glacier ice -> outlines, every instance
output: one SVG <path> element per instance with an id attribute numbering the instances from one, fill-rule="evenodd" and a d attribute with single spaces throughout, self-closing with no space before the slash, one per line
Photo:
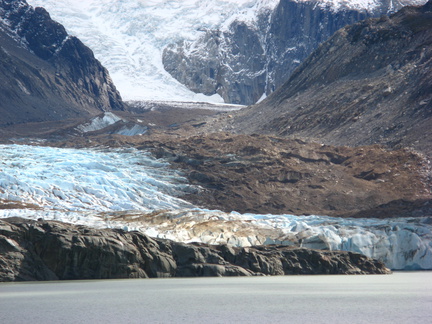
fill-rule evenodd
<path id="1" fill-rule="evenodd" d="M 169 1 L 161 0 L 144 1 L 140 0 L 83 0 L 79 1 L 63 0 L 28 0 L 29 5 L 45 7 L 53 19 L 63 24 L 69 33 L 78 37 L 93 50 L 97 59 L 108 69 L 117 88 L 125 100 L 159 100 L 182 101 L 198 101 L 224 103 L 219 95 L 208 96 L 194 93 L 176 80 L 163 69 L 162 52 L 164 47 L 181 39 L 192 40 L 201 35 L 204 30 L 214 28 L 239 17 L 250 22 L 256 15 L 256 11 L 264 7 L 274 7 L 280 0 L 173 0 Z"/>
<path id="2" fill-rule="evenodd" d="M 93 149 L 74 149 L 19 145 L 0 145 L 0 201 L 18 201 L 35 207 L 16 209 L 0 209 L 0 217 L 20 216 L 33 219 L 44 218 L 97 227 L 122 228 L 126 230 L 138 230 L 153 236 L 187 242 L 202 242 L 210 244 L 224 243 L 240 246 L 263 244 L 279 244 L 321 249 L 354 251 L 382 260 L 392 269 L 432 269 L 432 215 L 417 218 L 373 219 L 348 219 L 319 216 L 267 215 L 225 213 L 220 211 L 201 209 L 181 199 L 182 194 L 199 190 L 188 183 L 181 173 L 170 168 L 168 163 L 154 158 L 147 152 L 130 148 L 114 149 L 103 148 Z"/>
<path id="3" fill-rule="evenodd" d="M 147 132 L 148 128 L 147 126 L 140 124 L 128 123 L 128 120 L 122 118 L 111 112 L 106 112 L 101 115 L 97 116 L 93 118 L 89 121 L 85 123 L 79 125 L 74 128 L 82 133 L 86 133 L 101 130 L 115 124 L 119 122 L 124 122 L 117 129 L 113 129 L 108 132 L 111 134 L 117 134 L 126 136 L 130 136 L 141 135 Z"/>
<path id="4" fill-rule="evenodd" d="M 0 146 L 0 199 L 20 201 L 57 210 L 80 211 L 92 210 L 96 211 L 135 210 L 149 211 L 158 208 L 183 208 L 191 205 L 176 197 L 182 194 L 195 189 L 186 183 L 186 179 L 176 172 L 168 168 L 167 164 L 153 159 L 150 155 L 130 149 L 126 150 L 86 150 L 64 149 L 36 146 L 16 146 Z"/>
<path id="5" fill-rule="evenodd" d="M 162 218 L 159 225 L 156 216 L 151 223 L 137 222 L 134 228 L 153 236 L 187 242 L 201 242 L 209 244 L 230 244 L 238 246 L 245 246 L 265 244 L 277 244 L 327 250 L 340 250 L 356 252 L 381 260 L 390 268 L 402 270 L 419 269 L 432 269 L 432 217 L 381 219 L 349 219 L 319 216 L 269 215 L 239 214 L 196 209 L 184 211 L 161 212 Z"/>
<path id="6" fill-rule="evenodd" d="M 100 130 L 122 120 L 123 119 L 111 112 L 105 112 L 103 115 L 95 117 L 89 122 L 84 124 L 82 124 L 76 127 L 78 130 L 84 133 L 94 131 Z"/>

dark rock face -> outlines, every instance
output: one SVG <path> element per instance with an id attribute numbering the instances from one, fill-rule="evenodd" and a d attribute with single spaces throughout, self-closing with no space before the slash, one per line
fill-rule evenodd
<path id="1" fill-rule="evenodd" d="M 371 16 L 378 16 L 403 7 L 401 3 L 397 2 L 381 1 L 381 6 L 369 12 L 364 10 L 360 11 L 343 8 L 337 10 L 319 5 L 317 1 L 299 2 L 289 0 L 280 2 L 273 12 L 265 11 L 261 13 L 254 24 L 248 24 L 238 21 L 234 21 L 227 30 L 207 30 L 201 38 L 194 42 L 183 41 L 169 46 L 164 50 L 163 61 L 165 69 L 175 78 L 193 91 L 210 95 L 219 93 L 226 102 L 240 104 L 252 104 L 258 101 L 263 94 L 269 95 L 279 87 L 287 80 L 294 70 L 321 43 L 326 40 L 340 28 Z"/>
<path id="2" fill-rule="evenodd" d="M 38 222 L 15 218 L 0 221 L 0 281 L 50 280 L 168 277 L 226 276 L 276 275 L 299 274 L 385 274 L 391 273 L 382 263 L 359 254 L 348 252 L 334 252 L 291 248 L 280 246 L 274 246 L 243 248 L 235 248 L 228 246 L 189 245 L 165 240 L 152 239 L 137 232 L 126 232 L 119 230 L 99 230 L 51 221 L 45 222 Z"/>
<path id="3" fill-rule="evenodd" d="M 78 39 L 68 35 L 63 26 L 52 20 L 44 8 L 33 8 L 24 1 L 8 0 L 1 0 L 0 5 L 0 94 L 0 124 L 44 121 L 95 115 L 104 111 L 117 110 L 123 110 L 124 106 L 120 96 L 112 82 L 107 71 L 95 58 L 92 51 L 88 48 Z"/>
<path id="4" fill-rule="evenodd" d="M 271 59 L 268 65 L 268 84 L 266 90 L 267 95 L 279 88 L 288 78 L 299 64 L 305 60 L 309 54 L 332 35 L 339 29 L 345 26 L 375 14 L 371 12 L 342 9 L 338 11 L 334 11 L 328 8 L 319 7 L 315 2 L 302 2 L 298 3 L 291 1 L 281 1 L 273 15 L 271 26 L 269 31 L 270 35 L 267 46 Z"/>
<path id="5" fill-rule="evenodd" d="M 323 143 L 335 145 L 364 145 L 380 143 L 393 147 L 409 146 L 428 154 L 432 154 L 432 87 L 432 59 L 432 17 L 431 2 L 422 7 L 407 7 L 389 18 L 369 19 L 340 30 L 328 41 L 323 44 L 299 67 L 282 87 L 261 103 L 250 109 L 242 111 L 237 117 L 230 120 L 231 125 L 227 129 L 234 128 L 241 132 L 262 132 L 300 138 L 318 139 Z"/>

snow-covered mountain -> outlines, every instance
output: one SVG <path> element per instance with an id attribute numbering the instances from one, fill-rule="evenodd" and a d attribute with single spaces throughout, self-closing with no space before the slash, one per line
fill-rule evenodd
<path id="1" fill-rule="evenodd" d="M 248 51 L 255 55 L 249 45 L 254 45 L 261 56 L 266 55 L 267 46 L 262 37 L 270 27 L 270 17 L 278 7 L 283 9 L 286 3 L 297 3 L 314 8 L 319 7 L 325 12 L 333 12 L 337 13 L 343 10 L 353 10 L 374 14 L 391 11 L 400 8 L 403 4 L 423 3 L 423 0 L 406 0 L 402 1 L 382 0 L 324 0 L 316 1 L 242 0 L 208 0 L 204 1 L 192 0 L 147 0 L 85 0 L 81 1 L 65 0 L 29 0 L 30 5 L 45 7 L 55 19 L 64 25 L 70 33 L 77 36 L 94 51 L 96 56 L 109 71 L 123 98 L 127 100 L 161 100 L 222 102 L 222 98 L 227 102 L 238 103 L 252 103 L 256 97 L 273 90 L 280 81 L 270 86 L 268 75 L 280 69 L 281 64 L 269 65 L 269 61 L 260 57 L 251 61 Z M 217 31 L 229 31 L 233 26 L 246 26 L 247 31 L 256 29 L 260 32 L 251 34 L 251 43 L 239 51 L 241 59 L 224 61 L 217 59 L 227 53 L 236 54 L 236 39 L 224 40 L 224 47 L 210 48 L 206 39 Z M 186 44 L 176 56 L 163 54 L 164 48 L 181 43 Z M 290 66 L 295 66 L 310 52 L 307 47 L 298 58 L 288 57 Z M 318 29 L 321 23 L 329 24 L 327 15 L 309 22 Z M 246 82 L 247 89 L 232 90 L 232 94 L 226 89 L 234 84 Z M 364 14 L 353 18 L 333 24 L 333 29 L 350 22 L 363 18 Z M 291 45 L 275 50 L 282 60 L 286 52 L 290 52 Z M 275 28 L 284 28 L 289 17 L 282 15 L 282 24 L 276 23 Z M 248 37 L 248 33 L 240 32 L 235 37 Z M 259 78 L 258 84 L 247 80 Z M 166 72 L 165 68 L 169 69 L 172 75 Z M 298 14 L 299 19 L 307 19 Z M 265 75 L 259 71 L 266 69 Z M 223 73 L 225 68 L 231 73 Z M 165 55 L 165 66 L 162 62 Z"/>
<path id="2" fill-rule="evenodd" d="M 197 95 L 182 85 L 166 72 L 162 64 L 162 51 L 164 47 L 181 39 L 194 40 L 206 29 L 213 28 L 239 12 L 249 12 L 249 16 L 254 16 L 257 0 L 239 0 L 199 1 L 195 0 L 175 1 L 154 0 L 150 1 L 128 0 L 124 1 L 110 0 L 85 0 L 81 1 L 67 0 L 30 0 L 29 3 L 34 6 L 41 6 L 47 9 L 54 18 L 65 26 L 68 32 L 79 37 L 83 42 L 91 47 L 97 57 L 110 72 L 114 82 L 121 93 L 124 99 L 166 100 L 187 101 L 203 101 L 222 102 L 220 96 L 207 97 L 203 95 Z M 261 1 L 260 6 L 273 6 L 279 1 L 273 0 Z"/>

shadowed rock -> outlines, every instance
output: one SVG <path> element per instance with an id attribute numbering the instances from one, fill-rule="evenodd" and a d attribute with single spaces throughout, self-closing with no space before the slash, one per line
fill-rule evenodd
<path id="1" fill-rule="evenodd" d="M 52 221 L 31 221 L 18 218 L 0 220 L 0 281 L 52 280 L 169 277 L 228 276 L 282 275 L 293 274 L 387 274 L 391 272 L 382 263 L 359 254 L 348 252 L 334 252 L 276 246 L 237 248 L 225 245 L 217 246 L 209 246 L 201 244 L 187 244 L 151 238 L 138 232 L 125 232 L 121 230 L 95 229 Z"/>
<path id="2" fill-rule="evenodd" d="M 125 106 L 106 69 L 95 58 L 92 51 L 81 42 L 78 38 L 68 35 L 64 27 L 51 19 L 47 11 L 42 8 L 32 8 L 23 0 L 0 0 L 0 126 L 30 122 L 56 121 L 71 118 L 79 118 L 97 115 L 104 111 L 123 110 Z"/>

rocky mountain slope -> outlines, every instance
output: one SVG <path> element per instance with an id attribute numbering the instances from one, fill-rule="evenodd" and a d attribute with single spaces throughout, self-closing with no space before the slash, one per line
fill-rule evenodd
<path id="1" fill-rule="evenodd" d="M 377 145 L 356 148 L 331 146 L 263 135 L 235 135 L 227 133 L 217 133 L 187 137 L 155 133 L 139 138 L 114 137 L 93 139 L 90 144 L 85 138 L 76 139 L 72 145 L 85 147 L 89 145 L 114 146 L 133 146 L 146 151 L 151 150 L 156 157 L 170 161 L 174 168 L 183 170 L 191 183 L 202 186 L 202 190 L 182 196 L 182 198 L 204 208 L 223 210 L 227 212 L 308 215 L 324 215 L 344 217 L 403 217 L 428 215 L 432 212 L 430 166 L 425 158 L 418 154 L 404 150 L 389 151 Z"/>
<path id="2" fill-rule="evenodd" d="M 306 1 L 289 0 L 279 2 L 275 8 L 266 8 L 256 11 L 254 20 L 240 15 L 234 19 L 230 19 L 217 28 L 204 30 L 201 36 L 196 41 L 181 40 L 166 47 L 163 53 L 164 68 L 175 78 L 193 91 L 208 95 L 219 94 L 226 102 L 242 104 L 252 104 L 279 88 L 289 77 L 297 66 L 321 43 L 342 27 L 372 16 L 379 16 L 400 9 L 403 5 L 424 3 L 424 1 L 413 1 L 395 2 L 391 1 L 363 2 L 357 3 L 353 1 L 341 2 L 324 1 L 320 0 Z"/>
<path id="3" fill-rule="evenodd" d="M 104 111 L 123 110 L 124 105 L 107 71 L 95 58 L 91 50 L 75 37 L 68 35 L 63 26 L 52 20 L 46 10 L 42 8 L 32 8 L 23 0 L 0 0 L 0 126 L 15 124 L 59 120 L 97 115 Z"/>
<path id="4" fill-rule="evenodd" d="M 225 245 L 217 246 L 208 246 L 203 244 L 189 245 L 165 240 L 153 239 L 137 232 L 126 232 L 119 230 L 96 230 L 82 226 L 75 226 L 53 221 L 37 222 L 14 218 L 0 221 L 0 281 L 79 279 L 138 278 L 159 277 L 233 276 L 301 274 L 387 274 L 391 272 L 382 263 L 353 252 L 334 252 L 276 246 L 241 248 L 236 248 Z"/>
<path id="5" fill-rule="evenodd" d="M 432 154 L 432 71 L 432 1 L 421 7 L 406 7 L 393 16 L 366 20 L 340 30 L 328 41 L 323 44 L 300 66 L 283 86 L 260 104 L 244 110 L 223 122 L 224 127 L 215 125 L 215 129 L 224 129 L 238 132 L 275 134 L 287 137 L 315 139 L 323 143 L 337 145 L 361 145 L 381 143 L 391 147 L 410 147 L 427 154 Z"/>

